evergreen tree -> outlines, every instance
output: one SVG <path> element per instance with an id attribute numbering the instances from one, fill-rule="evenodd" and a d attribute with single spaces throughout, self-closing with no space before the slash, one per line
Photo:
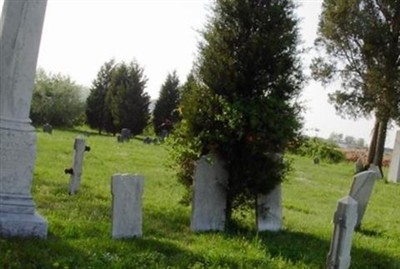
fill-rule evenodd
<path id="1" fill-rule="evenodd" d="M 146 85 L 147 80 L 143 73 L 143 69 L 135 62 L 128 63 L 130 64 L 122 63 L 117 65 L 112 73 L 110 88 L 107 92 L 106 97 L 106 104 L 110 111 L 110 113 L 115 130 L 120 130 L 123 128 L 129 128 L 132 132 L 133 135 L 140 134 L 146 126 L 149 118 L 149 107 L 150 99 L 148 95 L 144 90 Z"/>
<path id="2" fill-rule="evenodd" d="M 115 60 L 110 60 L 103 65 L 97 75 L 97 78 L 92 82 L 92 86 L 88 97 L 86 103 L 86 117 L 88 125 L 92 128 L 97 128 L 100 135 L 103 129 L 109 132 L 114 132 L 114 128 L 108 107 L 105 102 L 106 94 L 110 87 L 111 78 L 113 69 L 115 65 Z"/>
<path id="3" fill-rule="evenodd" d="M 174 123 L 176 123 L 179 119 L 179 115 L 177 111 L 178 106 L 180 98 L 179 89 L 179 79 L 174 71 L 173 73 L 168 75 L 164 83 L 161 88 L 159 98 L 156 103 L 153 113 L 153 124 L 156 134 L 160 134 L 161 130 L 164 128 L 170 129 Z M 168 124 L 170 126 L 164 126 Z"/>
<path id="4" fill-rule="evenodd" d="M 280 157 L 288 143 L 297 136 L 301 126 L 299 116 L 300 108 L 295 101 L 299 94 L 304 80 L 299 62 L 297 47 L 298 37 L 293 2 L 288 0 L 234 0 L 228 1 L 218 0 L 213 9 L 213 15 L 203 35 L 204 39 L 200 47 L 200 54 L 196 68 L 192 75 L 189 89 L 184 90 L 182 100 L 183 120 L 177 132 L 175 159 L 181 168 L 178 172 L 179 180 L 189 186 L 192 180 L 194 159 L 211 151 L 221 155 L 226 162 L 229 175 L 227 218 L 232 207 L 254 201 L 255 195 L 269 192 L 283 179 L 287 166 Z"/>

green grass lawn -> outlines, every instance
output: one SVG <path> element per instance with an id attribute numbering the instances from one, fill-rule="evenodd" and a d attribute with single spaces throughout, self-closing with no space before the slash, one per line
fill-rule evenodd
<path id="1" fill-rule="evenodd" d="M 333 228 L 332 219 L 337 200 L 348 194 L 352 181 L 353 165 L 345 163 L 335 165 L 327 164 L 313 165 L 311 159 L 293 156 L 293 170 L 283 185 L 284 229 L 277 233 L 257 233 L 254 228 L 254 211 L 235 215 L 237 226 L 226 233 L 208 233 L 196 234 L 189 231 L 191 208 L 178 203 L 185 190 L 178 184 L 173 172 L 165 167 L 168 156 L 165 145 L 146 145 L 136 139 L 124 144 L 118 144 L 115 137 L 99 135 L 89 132 L 55 130 L 52 136 L 38 131 L 38 151 L 32 193 L 38 210 L 49 222 L 48 240 L 28 239 L 0 239 L 0 268 L 194 268 L 324 268 Z M 400 267 L 400 185 L 388 184 L 381 180 L 376 183 L 362 225 L 362 230 L 354 234 L 351 268 L 367 269 L 372 268 L 392 269 Z M 145 179 L 143 199 L 143 238 L 128 240 L 111 240 L 111 203 L 110 180 L 113 173 L 135 173 L 143 175 Z M 91 149 L 85 156 L 80 192 L 74 196 L 68 196 L 69 175 L 64 174 L 64 169 L 71 167 L 74 138 L 80 134 L 87 135 L 86 140 Z"/>

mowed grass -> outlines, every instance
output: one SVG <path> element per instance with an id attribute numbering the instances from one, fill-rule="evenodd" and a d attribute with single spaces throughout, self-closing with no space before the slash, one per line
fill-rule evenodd
<path id="1" fill-rule="evenodd" d="M 168 156 L 166 145 L 145 145 L 138 138 L 123 144 L 117 143 L 116 138 L 111 136 L 100 136 L 91 131 L 78 129 L 67 131 L 55 130 L 52 136 L 38 131 L 38 151 L 32 193 L 39 213 L 47 219 L 49 224 L 48 240 L 28 239 L 0 239 L 0 268 L 193 268 L 324 268 L 333 229 L 332 219 L 337 200 L 347 195 L 352 181 L 353 165 L 345 163 L 335 165 L 327 164 L 313 165 L 311 159 L 294 156 L 286 156 L 293 159 L 293 170 L 283 185 L 284 229 L 277 233 L 256 233 L 254 226 L 254 211 L 235 214 L 236 225 L 225 233 L 193 233 L 189 230 L 191 209 L 179 203 L 184 191 L 171 170 L 165 166 Z M 354 234 L 351 268 L 368 269 L 376 268 L 389 269 L 400 268 L 400 185 L 386 183 L 381 180 L 376 182 L 362 225 L 362 230 Z M 116 173 L 130 173 L 143 175 L 145 179 L 143 199 L 143 237 L 129 240 L 111 240 L 111 176 Z M 64 174 L 64 168 L 71 168 L 74 138 L 83 134 L 92 151 L 85 153 L 82 181 L 79 193 L 73 196 L 68 195 L 69 175 Z"/>

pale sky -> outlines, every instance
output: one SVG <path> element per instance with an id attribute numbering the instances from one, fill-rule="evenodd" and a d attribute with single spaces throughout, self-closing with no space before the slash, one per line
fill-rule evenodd
<path id="1" fill-rule="evenodd" d="M 68 75 L 79 84 L 89 87 L 103 63 L 113 58 L 118 61 L 124 61 L 128 62 L 134 59 L 143 67 L 148 81 L 146 90 L 153 100 L 157 98 L 160 88 L 168 73 L 176 70 L 181 82 L 184 82 L 195 58 L 200 37 L 198 31 L 202 30 L 207 20 L 208 10 L 212 0 L 48 0 L 47 8 L 38 61 L 39 66 L 50 72 Z M 303 91 L 302 100 L 307 108 L 305 115 L 305 133 L 315 135 L 318 128 L 317 135 L 326 138 L 333 132 L 340 133 L 364 139 L 369 142 L 373 121 L 362 119 L 356 121 L 343 119 L 337 116 L 332 105 L 327 102 L 327 93 L 335 88 L 324 89 L 319 83 L 310 81 Z M 303 46 L 312 47 L 316 34 L 318 19 L 321 9 L 322 0 L 299 0 L 301 7 L 297 10 L 298 15 L 302 20 L 300 24 Z M 395 131 L 400 128 L 396 126 L 388 130 L 386 146 L 393 147 Z M 308 55 L 304 55 L 304 66 L 307 73 L 312 51 Z M 0 6 L 4 5 L 2 0 L 0 0 Z"/>

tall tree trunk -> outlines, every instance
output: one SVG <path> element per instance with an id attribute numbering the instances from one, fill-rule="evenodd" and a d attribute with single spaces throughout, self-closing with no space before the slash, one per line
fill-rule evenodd
<path id="1" fill-rule="evenodd" d="M 367 164 L 369 165 L 373 163 L 376 151 L 376 148 L 378 135 L 380 123 L 379 119 L 376 116 L 373 130 L 373 132 L 370 143 L 369 148 L 367 160 Z"/>
<path id="2" fill-rule="evenodd" d="M 387 129 L 388 121 L 390 121 L 387 118 L 383 119 L 382 119 L 379 124 L 378 134 L 375 153 L 373 164 L 381 168 L 383 159 L 385 142 L 386 138 Z"/>

